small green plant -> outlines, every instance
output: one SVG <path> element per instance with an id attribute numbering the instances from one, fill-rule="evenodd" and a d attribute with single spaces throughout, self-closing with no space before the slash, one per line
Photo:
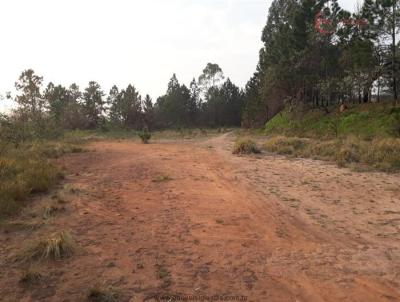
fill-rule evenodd
<path id="1" fill-rule="evenodd" d="M 256 154 L 260 153 L 260 150 L 255 142 L 249 139 L 240 139 L 234 144 L 233 154 Z"/>
<path id="2" fill-rule="evenodd" d="M 330 131 L 333 133 L 334 137 L 338 137 L 339 136 L 339 132 L 340 122 L 341 121 L 339 116 L 337 114 L 333 116 L 333 117 L 328 123 Z"/>
<path id="3" fill-rule="evenodd" d="M 18 258 L 18 260 L 26 261 L 33 260 L 41 260 L 46 259 L 59 260 L 66 257 L 70 256 L 73 252 L 74 248 L 74 243 L 72 237 L 69 232 L 64 231 L 54 234 L 47 238 L 42 239 L 29 245 L 25 250 Z"/>
<path id="4" fill-rule="evenodd" d="M 120 299 L 120 295 L 119 291 L 113 288 L 114 287 L 107 286 L 104 284 L 99 284 L 89 290 L 87 297 L 87 301 L 90 302 L 118 302 Z"/>
<path id="5" fill-rule="evenodd" d="M 138 135 L 140 138 L 143 144 L 148 144 L 150 139 L 151 139 L 151 134 L 146 130 L 139 132 Z"/>

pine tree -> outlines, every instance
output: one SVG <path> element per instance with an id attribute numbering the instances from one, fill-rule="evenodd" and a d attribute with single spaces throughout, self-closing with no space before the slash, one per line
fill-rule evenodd
<path id="1" fill-rule="evenodd" d="M 91 81 L 88 86 L 85 90 L 83 94 L 83 107 L 84 111 L 87 121 L 87 127 L 91 129 L 97 128 L 99 126 L 104 122 L 104 115 L 103 117 L 105 103 L 103 99 L 104 95 L 103 91 L 102 91 L 100 86 L 97 82 Z"/>

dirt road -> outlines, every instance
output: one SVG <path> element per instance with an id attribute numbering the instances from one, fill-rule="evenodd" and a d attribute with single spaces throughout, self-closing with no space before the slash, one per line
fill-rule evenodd
<path id="1" fill-rule="evenodd" d="M 6 231 L 0 242 L 8 247 L 1 252 L 0 301 L 84 301 L 87 290 L 99 283 L 105 283 L 119 289 L 122 294 L 122 301 L 154 301 L 163 294 L 202 296 L 246 296 L 248 301 L 291 301 L 295 302 L 322 301 L 400 301 L 400 176 L 377 173 L 357 173 L 325 163 L 308 160 L 293 160 L 265 154 L 247 157 L 237 157 L 230 153 L 230 134 L 199 142 L 167 142 L 142 145 L 126 141 L 116 142 L 97 142 L 90 145 L 91 152 L 69 155 L 59 161 L 67 170 L 66 186 L 71 193 L 67 197 L 66 211 L 33 231 Z M 29 289 L 18 286 L 18 265 L 5 261 L 10 253 L 32 238 L 61 229 L 68 229 L 76 240 L 77 250 L 73 256 L 59 262 L 48 262 L 41 264 L 46 281 Z"/>

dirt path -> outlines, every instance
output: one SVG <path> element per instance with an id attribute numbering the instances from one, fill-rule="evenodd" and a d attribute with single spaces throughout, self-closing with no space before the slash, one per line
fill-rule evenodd
<path id="1" fill-rule="evenodd" d="M 69 172 L 65 182 L 70 193 L 67 197 L 66 211 L 35 230 L 6 230 L 2 240 L 0 273 L 0 301 L 84 301 L 88 289 L 103 282 L 120 289 L 123 296 L 122 301 L 156 301 L 156 297 L 167 294 L 202 296 L 246 296 L 248 301 L 400 301 L 400 176 L 375 173 L 361 174 L 320 162 L 308 160 L 291 160 L 280 157 L 264 155 L 248 157 L 237 157 L 230 154 L 230 134 L 203 142 L 138 144 L 127 142 L 98 142 L 91 145 L 92 152 L 70 155 L 60 160 Z M 60 229 L 69 229 L 77 242 L 78 249 L 72 257 L 58 262 L 41 263 L 45 276 L 45 282 L 29 289 L 18 286 L 18 265 L 7 260 L 12 252 L 22 246 L 27 240 Z"/>

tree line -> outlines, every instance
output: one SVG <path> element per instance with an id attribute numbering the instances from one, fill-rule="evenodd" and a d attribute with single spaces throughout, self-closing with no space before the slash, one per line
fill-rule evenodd
<path id="1" fill-rule="evenodd" d="M 43 127 L 45 121 L 54 125 L 54 129 L 89 129 L 113 127 L 136 129 L 152 129 L 191 127 L 213 127 L 230 126 L 261 127 L 270 119 L 286 106 L 298 109 L 320 108 L 328 112 L 330 107 L 338 104 L 361 103 L 390 99 L 397 103 L 400 85 L 400 53 L 397 38 L 400 27 L 400 0 L 365 0 L 355 13 L 351 13 L 340 7 L 337 0 L 274 0 L 269 10 L 266 24 L 262 32 L 263 47 L 260 51 L 256 71 L 242 90 L 229 79 L 225 79 L 222 69 L 216 64 L 208 63 L 201 75 L 187 86 L 180 83 L 174 73 L 168 84 L 166 93 L 153 101 L 148 94 L 144 98 L 132 84 L 123 89 L 113 85 L 107 96 L 97 82 L 91 82 L 83 91 L 74 83 L 68 88 L 50 83 L 43 89 L 43 79 L 31 70 L 24 71 L 16 84 L 18 109 L 14 112 L 21 120 L 32 121 L 39 127 Z"/>
<path id="2" fill-rule="evenodd" d="M 267 23 L 262 33 L 263 48 L 260 50 L 259 61 L 256 71 L 245 87 L 245 107 L 243 113 L 243 125 L 251 127 L 260 127 L 286 105 L 298 108 L 322 108 L 326 110 L 333 105 L 351 103 L 363 103 L 391 99 L 398 103 L 400 70 L 399 72 L 399 44 L 397 40 L 400 23 L 400 0 L 365 0 L 355 13 L 351 13 L 340 7 L 337 0 L 274 0 L 269 10 Z"/>
<path id="3" fill-rule="evenodd" d="M 168 84 L 166 93 L 159 97 L 154 103 L 149 95 L 142 97 L 139 91 L 131 84 L 122 89 L 114 85 L 107 95 L 96 81 L 91 81 L 85 89 L 81 90 L 76 83 L 66 87 L 51 82 L 43 88 L 43 77 L 39 76 L 31 69 L 23 71 L 15 84 L 16 92 L 14 99 L 17 105 L 11 117 L 20 123 L 20 127 L 28 125 L 31 130 L 37 133 L 44 133 L 50 129 L 56 131 L 79 129 L 105 129 L 118 128 L 140 130 L 150 130 L 170 128 L 193 127 L 221 127 L 240 126 L 244 97 L 244 92 L 229 79 L 225 79 L 222 69 L 216 64 L 209 63 L 197 80 L 193 79 L 189 86 L 180 83 L 174 73 Z"/>

